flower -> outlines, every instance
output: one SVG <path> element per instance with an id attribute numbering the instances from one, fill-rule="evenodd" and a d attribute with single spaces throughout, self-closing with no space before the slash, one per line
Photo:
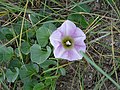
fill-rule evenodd
<path id="1" fill-rule="evenodd" d="M 54 54 L 55 58 L 59 58 L 66 59 L 70 61 L 72 61 L 82 59 L 83 56 L 80 54 L 80 50 L 84 52 L 85 52 L 86 48 L 86 46 L 84 42 L 85 38 L 86 40 L 86 35 L 84 33 L 80 28 L 76 27 L 76 25 L 72 22 L 70 20 L 66 20 L 59 28 L 52 33 L 50 37 L 50 41 L 54 48 Z"/>

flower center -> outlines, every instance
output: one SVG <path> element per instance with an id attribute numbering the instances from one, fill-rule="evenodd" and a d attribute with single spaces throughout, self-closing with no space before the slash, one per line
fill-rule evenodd
<path id="1" fill-rule="evenodd" d="M 62 39 L 62 44 L 65 49 L 72 49 L 74 45 L 74 41 L 71 37 L 67 36 Z"/>
<path id="2" fill-rule="evenodd" d="M 66 44 L 66 46 L 71 46 L 73 44 L 69 41 L 67 41 Z"/>

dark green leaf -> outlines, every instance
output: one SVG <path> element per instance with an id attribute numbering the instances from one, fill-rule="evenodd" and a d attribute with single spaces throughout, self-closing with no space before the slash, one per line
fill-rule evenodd
<path id="1" fill-rule="evenodd" d="M 30 44 L 27 42 L 22 42 L 21 49 L 22 53 L 26 55 L 29 54 L 30 50 Z"/>
<path id="2" fill-rule="evenodd" d="M 29 14 L 29 18 L 30 20 L 33 25 L 40 21 L 41 19 L 41 17 L 37 15 L 33 14 Z"/>
<path id="3" fill-rule="evenodd" d="M 29 79 L 39 71 L 39 67 L 35 64 L 26 64 L 28 65 L 23 65 L 20 69 L 20 76 L 21 80 L 24 80 L 25 82 L 26 78 L 28 79 L 29 77 Z"/>
<path id="4" fill-rule="evenodd" d="M 33 90 L 34 85 L 32 80 L 30 78 L 26 78 L 24 82 L 23 89 L 24 90 Z"/>
<path id="5" fill-rule="evenodd" d="M 44 24 L 43 25 L 43 26 L 49 29 L 51 29 L 49 30 L 53 32 L 55 29 L 56 31 L 56 26 L 54 24 L 50 23 L 46 23 Z"/>
<path id="6" fill-rule="evenodd" d="M 30 39 L 34 37 L 35 35 L 35 30 L 37 30 L 37 28 L 36 27 L 29 29 L 30 30 L 26 33 L 28 34 L 28 38 L 30 38 Z"/>
<path id="7" fill-rule="evenodd" d="M 85 28 L 89 25 L 84 16 L 83 16 L 79 14 L 72 14 L 68 16 L 68 19 L 75 22 L 79 24 L 84 28 Z"/>
<path id="8" fill-rule="evenodd" d="M 36 84 L 33 89 L 34 90 L 43 90 L 44 89 L 44 85 L 41 81 L 40 83 Z"/>
<path id="9" fill-rule="evenodd" d="M 13 55 L 13 48 L 11 47 L 0 46 L 0 62 L 3 61 L 5 62 L 11 60 L 11 59 Z"/>
<path id="10" fill-rule="evenodd" d="M 89 24 L 86 20 L 84 16 L 81 16 L 80 20 L 80 24 L 81 24 L 83 28 L 87 28 Z"/>
<path id="11" fill-rule="evenodd" d="M 55 26 L 52 24 L 45 24 L 37 30 L 36 33 L 37 40 L 39 44 L 41 47 L 45 47 L 48 43 L 49 37 L 51 34 L 54 29 L 55 31 Z"/>
<path id="12" fill-rule="evenodd" d="M 5 38 L 9 40 L 13 38 L 13 34 L 11 30 L 12 29 L 7 28 L 3 28 L 0 30 L 3 37 L 7 37 Z"/>
<path id="13" fill-rule="evenodd" d="M 52 83 L 52 79 L 46 79 L 45 82 L 45 86 L 47 86 L 51 84 Z"/>
<path id="14" fill-rule="evenodd" d="M 4 35 L 11 34 L 12 35 L 13 34 L 12 31 L 11 32 L 9 28 L 2 28 L 1 31 Z"/>
<path id="15" fill-rule="evenodd" d="M 21 63 L 19 59 L 15 59 L 11 60 L 9 64 L 9 68 L 12 69 L 16 67 L 20 68 L 22 64 Z"/>
<path id="16" fill-rule="evenodd" d="M 15 53 L 17 56 L 18 58 L 20 56 L 18 48 L 15 48 Z"/>
<path id="17" fill-rule="evenodd" d="M 10 69 L 7 69 L 6 73 L 7 81 L 10 82 L 14 82 L 17 78 L 19 74 L 19 70 L 16 66 L 15 68 L 16 72 L 11 71 Z"/>
<path id="18" fill-rule="evenodd" d="M 40 67 L 44 69 L 48 69 L 50 65 L 56 65 L 58 63 L 55 61 L 51 60 L 47 60 L 41 64 L 40 63 Z"/>
<path id="19" fill-rule="evenodd" d="M 65 76 L 66 74 L 66 70 L 64 68 L 60 68 L 61 75 Z"/>
<path id="20" fill-rule="evenodd" d="M 5 35 L 1 32 L 0 33 L 0 40 L 6 39 Z"/>
<path id="21" fill-rule="evenodd" d="M 14 24 L 14 29 L 17 34 L 20 34 L 21 30 L 22 20 L 18 21 L 18 22 Z M 23 31 L 27 30 L 30 26 L 30 23 L 27 21 L 25 21 L 23 25 Z"/>
<path id="22" fill-rule="evenodd" d="M 41 50 L 41 47 L 39 45 L 35 44 L 31 47 L 30 53 L 31 51 L 31 58 L 32 62 L 34 62 L 38 64 L 40 64 L 47 60 L 47 59 L 50 55 L 51 51 L 51 49 L 48 45 L 47 47 L 47 51 L 45 51 Z"/>

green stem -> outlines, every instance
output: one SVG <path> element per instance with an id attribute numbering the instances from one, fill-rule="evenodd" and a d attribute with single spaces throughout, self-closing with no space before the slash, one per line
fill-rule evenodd
<path id="1" fill-rule="evenodd" d="M 120 85 L 117 83 L 105 72 L 98 66 L 83 52 L 81 50 L 80 53 L 87 61 L 89 63 L 93 66 L 101 73 L 109 79 L 118 89 L 120 89 Z"/>

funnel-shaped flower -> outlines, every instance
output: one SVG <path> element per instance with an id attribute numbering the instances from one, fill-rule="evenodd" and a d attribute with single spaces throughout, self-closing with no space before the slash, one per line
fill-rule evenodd
<path id="1" fill-rule="evenodd" d="M 83 56 L 80 54 L 80 50 L 84 52 L 85 52 L 86 48 L 86 46 L 84 42 L 85 38 L 86 40 L 86 35 L 84 33 L 80 28 L 76 27 L 76 25 L 72 22 L 68 20 L 66 20 L 59 28 L 52 33 L 50 37 L 50 41 L 54 48 L 54 54 L 55 58 L 59 58 L 66 59 L 70 61 L 79 60 L 77 59 L 82 59 Z"/>

